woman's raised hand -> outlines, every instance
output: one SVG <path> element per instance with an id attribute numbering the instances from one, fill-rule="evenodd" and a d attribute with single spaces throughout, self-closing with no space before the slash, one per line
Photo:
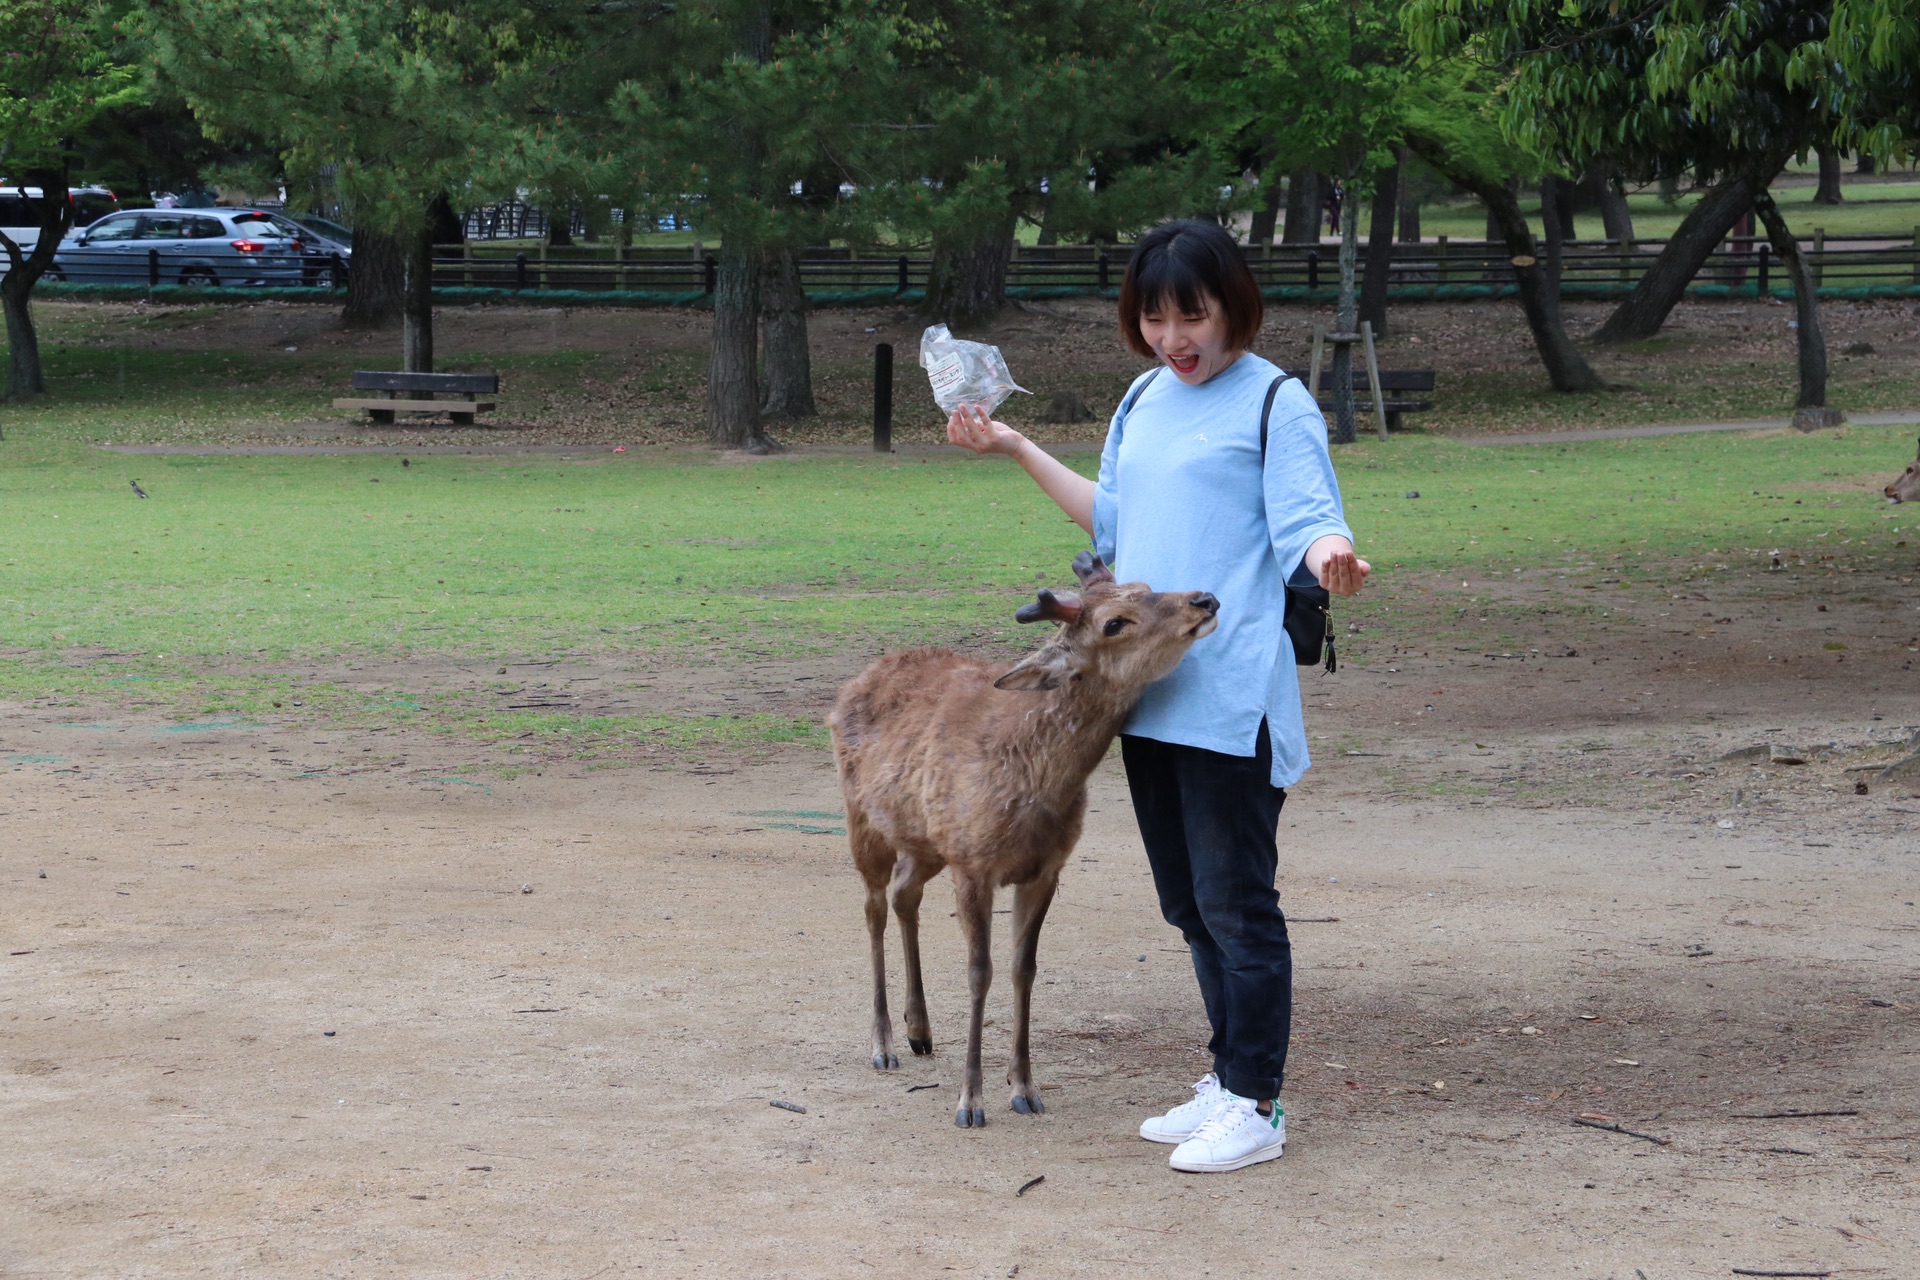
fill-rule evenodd
<path id="1" fill-rule="evenodd" d="M 1022 434 L 1003 423 L 992 419 L 987 411 L 977 406 L 963 405 L 954 410 L 949 419 L 948 432 L 950 442 L 979 454 L 1001 453 L 1012 456 L 1026 440 Z"/>

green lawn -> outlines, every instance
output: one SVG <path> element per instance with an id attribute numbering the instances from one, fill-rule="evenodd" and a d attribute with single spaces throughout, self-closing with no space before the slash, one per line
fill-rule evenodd
<path id="1" fill-rule="evenodd" d="M 430 456 L 404 468 L 392 457 L 129 457 L 63 445 L 37 446 L 30 428 L 0 447 L 0 498 L 10 531 L 0 564 L 0 627 L 18 662 L 53 662 L 80 646 L 137 654 L 147 663 L 232 659 L 267 662 L 345 654 L 459 653 L 479 657 L 657 649 L 717 658 L 830 651 L 849 644 L 1012 635 L 1009 609 L 1035 580 L 1059 581 L 1082 539 L 1010 466 L 962 458 L 804 457 L 743 464 L 678 450 L 578 461 Z M 1351 520 L 1382 571 L 1486 572 L 1747 557 L 1781 546 L 1801 555 L 1877 553 L 1915 518 L 1874 493 L 1910 455 L 1911 428 L 1850 428 L 1831 434 L 1707 434 L 1632 441 L 1486 449 L 1415 436 L 1351 446 L 1338 454 Z M 153 498 L 142 502 L 127 487 L 134 475 Z"/>

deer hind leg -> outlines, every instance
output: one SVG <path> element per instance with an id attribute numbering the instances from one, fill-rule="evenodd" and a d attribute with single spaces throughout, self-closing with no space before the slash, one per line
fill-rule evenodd
<path id="1" fill-rule="evenodd" d="M 970 1008 L 964 1081 L 954 1119 L 958 1127 L 984 1127 L 986 1120 L 983 1099 L 981 1048 L 985 1003 L 992 976 L 990 941 L 993 889 L 990 881 L 978 875 L 964 874 L 955 868 L 956 913 L 967 945 Z"/>
<path id="2" fill-rule="evenodd" d="M 1016 887 L 1013 910 L 1013 937 L 1011 971 L 1015 1000 L 1015 1022 L 1007 1082 L 1012 1086 L 1011 1104 L 1013 1111 L 1024 1114 L 1041 1114 L 1045 1109 L 1031 1078 L 1029 1029 L 1032 988 L 1037 968 L 1037 940 L 1057 886 L 1056 872 Z"/>
<path id="3" fill-rule="evenodd" d="M 910 1049 L 916 1056 L 934 1053 L 923 983 L 919 938 L 919 913 L 925 883 L 941 869 L 937 864 L 929 866 L 903 854 L 895 864 L 891 890 L 892 907 L 899 922 L 904 955 L 906 992 L 905 1019 Z"/>
<path id="4" fill-rule="evenodd" d="M 898 1068 L 898 1060 L 892 1049 L 892 1029 L 887 1004 L 884 938 L 887 919 L 887 884 L 894 859 L 891 850 L 869 831 L 860 829 L 857 819 L 852 829 L 855 860 L 866 884 L 865 912 L 869 935 L 873 983 L 873 1012 L 871 1062 L 876 1071 Z"/>

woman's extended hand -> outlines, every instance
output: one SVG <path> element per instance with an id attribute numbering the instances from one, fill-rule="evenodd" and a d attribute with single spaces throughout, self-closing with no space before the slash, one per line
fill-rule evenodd
<path id="1" fill-rule="evenodd" d="M 1004 454 L 1012 457 L 1027 440 L 1022 434 L 1003 423 L 992 419 L 987 411 L 977 406 L 964 405 L 955 409 L 948 420 L 949 442 L 979 454 Z"/>
<path id="2" fill-rule="evenodd" d="M 1361 590 L 1370 571 L 1370 565 L 1357 556 L 1351 544 L 1344 537 L 1328 536 L 1317 541 L 1309 548 L 1306 558 L 1307 567 L 1325 589 L 1340 596 L 1352 596 Z"/>

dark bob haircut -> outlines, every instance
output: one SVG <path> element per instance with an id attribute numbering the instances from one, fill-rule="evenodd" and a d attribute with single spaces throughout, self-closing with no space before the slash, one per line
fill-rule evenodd
<path id="1" fill-rule="evenodd" d="M 1157 355 L 1141 335 L 1140 317 L 1148 308 L 1175 305 L 1185 314 L 1200 314 L 1217 305 L 1223 313 L 1229 349 L 1248 350 L 1259 333 L 1265 313 L 1261 293 L 1238 244 L 1224 228 L 1209 219 L 1185 219 L 1158 225 L 1139 240 L 1130 259 L 1119 291 L 1119 324 L 1126 343 L 1135 353 L 1150 359 Z"/>

